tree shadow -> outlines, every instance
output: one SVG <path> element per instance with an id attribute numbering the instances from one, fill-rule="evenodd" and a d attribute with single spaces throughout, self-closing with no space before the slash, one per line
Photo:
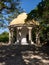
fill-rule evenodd
<path id="1" fill-rule="evenodd" d="M 3 46 L 1 47 L 0 48 L 0 61 L 1 65 L 26 65 L 26 64 L 23 59 L 22 57 L 21 50 L 21 48 L 20 50 L 18 46 Z"/>
<path id="2" fill-rule="evenodd" d="M 30 65 L 45 65 L 40 59 L 34 58 L 29 60 L 31 61 L 27 64 Z"/>
<path id="3" fill-rule="evenodd" d="M 46 65 L 49 63 L 46 64 L 45 61 L 46 59 L 48 62 L 49 58 L 49 53 L 47 49 L 49 48 L 44 46 L 40 47 L 36 47 L 35 45 L 11 45 L 7 46 L 3 45 L 5 46 L 0 47 L 0 61 L 1 65 Z M 45 50 L 45 48 L 46 48 L 46 49 Z"/>

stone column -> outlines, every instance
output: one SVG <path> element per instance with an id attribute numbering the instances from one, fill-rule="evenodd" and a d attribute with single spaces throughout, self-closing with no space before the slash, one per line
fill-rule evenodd
<path id="1" fill-rule="evenodd" d="M 12 44 L 14 39 L 13 35 L 14 33 L 13 32 L 13 27 L 11 31 L 12 39 Z"/>
<path id="2" fill-rule="evenodd" d="M 28 27 L 29 31 L 29 43 L 31 44 L 32 39 L 31 35 L 32 27 Z"/>
<path id="3" fill-rule="evenodd" d="M 9 28 L 9 44 L 13 43 L 13 29 L 11 28 Z"/>
<path id="4" fill-rule="evenodd" d="M 21 44 L 21 28 L 23 27 L 17 27 L 17 42 L 19 39 L 19 44 Z"/>
<path id="5" fill-rule="evenodd" d="M 17 27 L 16 29 L 16 42 L 17 40 Z"/>
<path id="6" fill-rule="evenodd" d="M 18 37 L 18 27 L 17 30 L 17 42 L 19 42 Z"/>
<path id="7" fill-rule="evenodd" d="M 40 43 L 39 32 L 36 32 L 36 43 L 39 47 Z"/>
<path id="8" fill-rule="evenodd" d="M 9 44 L 11 44 L 11 32 L 9 28 Z"/>
<path id="9" fill-rule="evenodd" d="M 13 28 L 11 28 L 9 34 L 10 39 L 9 37 L 10 40 L 11 45 L 13 42 Z"/>
<path id="10" fill-rule="evenodd" d="M 21 44 L 21 28 L 19 31 L 19 44 Z"/>

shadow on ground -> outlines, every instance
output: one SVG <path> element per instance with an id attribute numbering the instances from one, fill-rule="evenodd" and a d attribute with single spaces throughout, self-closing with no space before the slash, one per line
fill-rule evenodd
<path id="1" fill-rule="evenodd" d="M 48 49 L 49 51 L 49 46 L 37 47 L 34 45 L 21 45 L 23 46 L 19 45 L 21 46 L 17 45 L 11 45 L 7 46 L 4 46 L 0 47 L 0 65 L 49 65 L 49 52 Z"/>

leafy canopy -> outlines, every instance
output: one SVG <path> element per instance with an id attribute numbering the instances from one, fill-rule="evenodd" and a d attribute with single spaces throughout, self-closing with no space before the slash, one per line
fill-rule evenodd
<path id="1" fill-rule="evenodd" d="M 20 0 L 0 0 L 0 27 L 7 27 L 10 22 L 13 18 L 17 17 L 18 14 L 22 12 L 23 12 L 23 10 L 20 6 L 21 2 L 20 4 Z"/>

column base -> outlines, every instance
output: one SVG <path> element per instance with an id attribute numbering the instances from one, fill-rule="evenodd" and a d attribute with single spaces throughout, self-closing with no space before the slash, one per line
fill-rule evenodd
<path id="1" fill-rule="evenodd" d="M 31 44 L 31 40 L 29 40 L 29 44 Z"/>

